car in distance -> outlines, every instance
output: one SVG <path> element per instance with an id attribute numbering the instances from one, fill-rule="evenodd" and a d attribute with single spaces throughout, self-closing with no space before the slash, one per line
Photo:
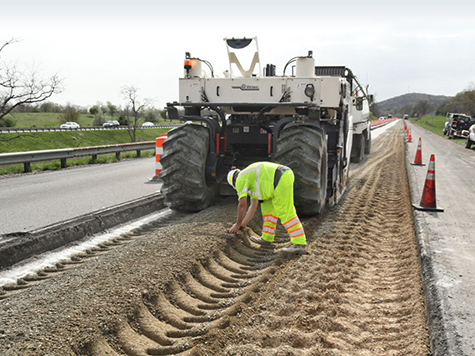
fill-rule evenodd
<path id="1" fill-rule="evenodd" d="M 114 120 L 109 120 L 111 121 L 107 121 L 101 126 L 106 127 L 116 127 L 120 126 L 120 123 L 118 121 Z"/>
<path id="2" fill-rule="evenodd" d="M 474 145 L 475 143 L 475 124 L 471 126 L 468 131 L 469 131 L 469 133 L 466 138 L 466 142 L 465 147 L 468 149 L 470 149 L 473 143 Z"/>
<path id="3" fill-rule="evenodd" d="M 65 122 L 64 124 L 60 125 L 60 128 L 63 128 L 76 129 L 80 128 L 80 125 L 78 123 L 74 122 Z"/>
<path id="4" fill-rule="evenodd" d="M 145 122 L 141 125 L 145 127 L 155 126 L 156 125 L 152 122 Z"/>

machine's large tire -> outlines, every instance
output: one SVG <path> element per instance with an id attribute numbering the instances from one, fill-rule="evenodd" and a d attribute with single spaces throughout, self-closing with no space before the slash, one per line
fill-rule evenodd
<path id="1" fill-rule="evenodd" d="M 304 216 L 311 216 L 323 213 L 326 204 L 328 165 L 328 158 L 326 137 L 323 131 L 317 128 L 303 125 L 296 125 L 285 128 L 278 137 L 275 157 L 275 161 L 289 167 L 293 170 L 295 176 L 294 193 L 294 201 L 298 214 Z"/>
<path id="2" fill-rule="evenodd" d="M 366 147 L 366 142 L 365 138 L 363 134 L 356 134 L 358 135 L 353 135 L 353 141 L 352 154 L 350 160 L 353 163 L 358 163 L 364 160 Z"/>
<path id="3" fill-rule="evenodd" d="M 365 148 L 364 153 L 367 155 L 371 153 L 371 146 L 372 140 L 371 135 L 371 131 L 370 129 L 368 139 L 365 139 Z"/>
<path id="4" fill-rule="evenodd" d="M 163 144 L 164 151 L 160 158 L 160 162 L 162 166 L 162 172 L 158 175 L 163 182 L 161 191 L 165 198 L 165 204 L 174 210 L 186 212 L 195 212 L 200 211 L 214 204 L 216 196 L 216 190 L 214 186 L 209 186 L 205 179 L 205 171 L 206 161 L 209 150 L 209 130 L 203 126 L 190 124 L 186 124 L 170 131 L 167 138 Z"/>

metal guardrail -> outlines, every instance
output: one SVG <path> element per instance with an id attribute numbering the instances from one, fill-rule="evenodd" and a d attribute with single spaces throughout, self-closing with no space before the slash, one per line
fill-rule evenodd
<path id="1" fill-rule="evenodd" d="M 76 128 L 70 128 L 48 127 L 28 127 L 24 128 L 8 127 L 0 127 L 0 133 L 14 133 L 37 132 L 49 132 L 72 131 L 84 131 L 107 130 L 122 130 L 133 129 L 133 126 L 120 126 L 110 127 L 94 126 L 88 127 L 84 127 Z M 142 126 L 136 126 L 135 129 L 137 130 L 159 128 L 173 128 L 181 125 L 173 124 L 168 125 Z"/>
<path id="2" fill-rule="evenodd" d="M 120 158 L 121 152 L 132 151 L 137 151 L 137 156 L 140 156 L 142 150 L 151 150 L 156 148 L 156 141 L 149 141 L 145 142 L 141 142 L 89 147 L 71 148 L 48 150 L 28 151 L 12 153 L 0 153 L 0 165 L 16 164 L 23 163 L 25 172 L 31 172 L 31 162 L 35 162 L 53 160 L 61 160 L 61 168 L 66 168 L 66 163 L 67 159 L 88 156 L 92 156 L 93 159 L 97 159 L 97 155 L 115 153 L 117 158 Z"/>

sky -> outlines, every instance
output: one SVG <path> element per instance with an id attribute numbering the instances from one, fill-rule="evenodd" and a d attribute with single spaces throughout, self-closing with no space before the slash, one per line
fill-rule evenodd
<path id="1" fill-rule="evenodd" d="M 36 0 L 10 1 L 0 0 L 0 46 L 14 37 L 17 41 L 0 51 L 0 65 L 15 66 L 27 72 L 34 70 L 44 79 L 56 74 L 63 80 L 64 91 L 49 98 L 51 102 L 85 107 L 108 102 L 123 108 L 127 102 L 122 92 L 123 87 L 132 86 L 138 89 L 138 98 L 151 100 L 154 107 L 163 108 L 169 102 L 178 100 L 178 78 L 183 76 L 183 63 L 186 52 L 211 62 L 218 77 L 229 68 L 224 37 L 258 37 L 261 65 L 275 63 L 277 75 L 281 74 L 288 60 L 297 56 L 305 56 L 311 49 L 317 66 L 348 66 L 364 85 L 368 85 L 377 102 L 408 93 L 420 93 L 451 96 L 472 87 L 475 80 L 475 2 L 455 1 L 393 1 L 389 4 L 383 1 L 317 1 L 228 1 L 206 0 L 191 2 L 139 0 L 94 1 Z"/>

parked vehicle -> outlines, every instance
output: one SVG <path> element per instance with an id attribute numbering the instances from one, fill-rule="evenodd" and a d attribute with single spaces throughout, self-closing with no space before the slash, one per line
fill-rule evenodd
<path id="1" fill-rule="evenodd" d="M 144 122 L 142 125 L 142 126 L 147 127 L 155 126 L 156 125 L 152 122 Z"/>
<path id="2" fill-rule="evenodd" d="M 470 149 L 473 143 L 474 145 L 475 143 L 475 124 L 469 128 L 469 133 L 466 138 L 466 142 L 465 147 L 468 149 Z"/>
<path id="3" fill-rule="evenodd" d="M 368 109 L 372 99 L 349 68 L 343 66 L 317 67 L 312 54 L 291 58 L 284 67 L 282 77 L 276 74 L 275 65 L 269 63 L 262 71 L 256 38 L 225 39 L 228 52 L 229 68 L 224 77 L 215 77 L 212 66 L 208 61 L 192 57 L 186 52 L 183 78 L 179 78 L 179 101 L 167 104 L 169 119 L 195 122 L 180 126 L 168 132 L 160 159 L 163 169 L 159 176 L 163 181 L 161 191 L 165 198 L 165 202 L 171 209 L 191 212 L 203 210 L 215 202 L 217 195 L 236 195 L 235 191 L 226 183 L 226 175 L 232 167 L 242 168 L 256 161 L 273 161 L 290 167 L 295 175 L 294 197 L 297 210 L 301 215 L 315 215 L 323 212 L 326 204 L 332 206 L 338 203 L 347 187 L 350 160 L 360 162 L 371 150 L 371 135 Z M 253 43 L 257 50 L 251 52 L 250 69 L 245 69 L 238 58 L 239 50 L 251 48 Z M 209 74 L 201 69 L 206 65 L 210 70 Z M 296 69 L 286 74 L 286 67 Z M 215 113 L 208 116 L 206 109 Z"/>
<path id="4" fill-rule="evenodd" d="M 114 120 L 109 120 L 111 121 L 107 121 L 101 126 L 106 127 L 116 127 L 120 126 L 120 123 L 118 121 Z"/>
<path id="5" fill-rule="evenodd" d="M 475 124 L 475 119 L 467 115 L 458 113 L 447 113 L 446 117 L 448 122 L 446 122 L 443 130 L 443 134 L 448 136 L 449 139 L 456 138 L 466 138 L 469 133 L 469 129 L 471 125 Z"/>
<path id="6" fill-rule="evenodd" d="M 80 125 L 78 123 L 74 122 L 67 122 L 65 123 L 61 125 L 60 124 L 60 128 L 64 128 L 75 129 L 80 128 Z"/>

